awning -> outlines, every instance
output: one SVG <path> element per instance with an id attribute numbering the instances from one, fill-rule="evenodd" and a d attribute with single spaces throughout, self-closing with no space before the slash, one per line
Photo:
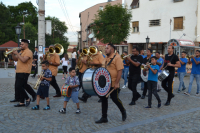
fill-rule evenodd
<path id="1" fill-rule="evenodd" d="M 190 40 L 178 39 L 171 39 L 170 41 L 169 39 L 168 45 L 175 46 L 181 46 L 185 47 L 183 46 L 187 47 L 191 47 L 196 48 L 197 46 L 195 46 L 194 42 Z M 198 48 L 199 48 L 200 47 L 198 47 Z"/>

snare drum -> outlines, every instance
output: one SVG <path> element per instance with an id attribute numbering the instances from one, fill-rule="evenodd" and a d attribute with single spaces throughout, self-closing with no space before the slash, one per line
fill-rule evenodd
<path id="1" fill-rule="evenodd" d="M 162 81 L 168 77 L 170 73 L 169 72 L 168 70 L 163 70 L 158 77 L 158 80 L 162 82 Z"/>
<path id="2" fill-rule="evenodd" d="M 102 67 L 94 69 L 91 68 L 87 69 L 84 73 L 82 79 L 82 89 L 83 87 L 84 92 L 91 96 L 104 96 L 110 91 L 111 85 L 111 76 L 107 69 Z"/>

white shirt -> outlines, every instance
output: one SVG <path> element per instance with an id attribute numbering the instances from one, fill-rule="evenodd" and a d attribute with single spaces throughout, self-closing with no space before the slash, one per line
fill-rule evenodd
<path id="1" fill-rule="evenodd" d="M 17 61 L 14 61 L 14 66 L 17 66 Z"/>
<path id="2" fill-rule="evenodd" d="M 73 57 L 71 58 L 76 58 L 76 52 L 73 52 L 71 56 Z"/>
<path id="3" fill-rule="evenodd" d="M 63 60 L 62 66 L 68 66 L 69 60 L 65 60 L 64 56 L 62 59 L 62 62 Z"/>

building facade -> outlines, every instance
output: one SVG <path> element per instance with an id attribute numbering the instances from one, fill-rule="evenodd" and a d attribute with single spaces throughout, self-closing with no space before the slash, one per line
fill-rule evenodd
<path id="1" fill-rule="evenodd" d="M 137 46 L 141 49 L 147 50 L 147 48 L 151 48 L 155 51 L 159 51 L 160 53 L 165 54 L 166 53 L 167 43 L 172 39 L 181 39 L 190 40 L 194 42 L 196 46 L 199 46 L 200 38 L 198 35 L 200 35 L 200 0 L 125 0 L 124 4 L 127 8 L 131 10 L 132 15 L 132 19 L 130 24 L 132 28 L 130 35 L 127 39 L 129 46 L 129 54 L 133 46 Z M 147 35 L 150 39 L 149 44 L 146 44 Z"/>
<path id="2" fill-rule="evenodd" d="M 95 38 L 94 37 L 94 36 L 91 31 L 92 30 L 89 30 L 90 25 L 93 23 L 93 19 L 95 19 L 95 14 L 97 14 L 99 10 L 103 10 L 106 5 L 110 3 L 111 5 L 122 4 L 122 0 L 112 0 L 114 1 L 109 0 L 108 1 L 104 3 L 100 3 L 93 6 L 85 10 L 79 14 L 80 22 L 80 31 L 78 32 L 79 34 L 79 39 L 77 40 L 81 40 L 79 42 L 80 48 L 86 47 L 87 45 L 87 47 L 92 45 L 96 45 L 100 42 Z"/>

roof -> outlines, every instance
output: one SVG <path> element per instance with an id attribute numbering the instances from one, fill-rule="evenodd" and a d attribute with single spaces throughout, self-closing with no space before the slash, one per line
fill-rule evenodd
<path id="1" fill-rule="evenodd" d="M 18 44 L 17 43 L 13 41 L 10 41 L 5 43 L 1 45 L 0 46 L 1 47 L 9 48 L 12 47 L 18 47 Z"/>

